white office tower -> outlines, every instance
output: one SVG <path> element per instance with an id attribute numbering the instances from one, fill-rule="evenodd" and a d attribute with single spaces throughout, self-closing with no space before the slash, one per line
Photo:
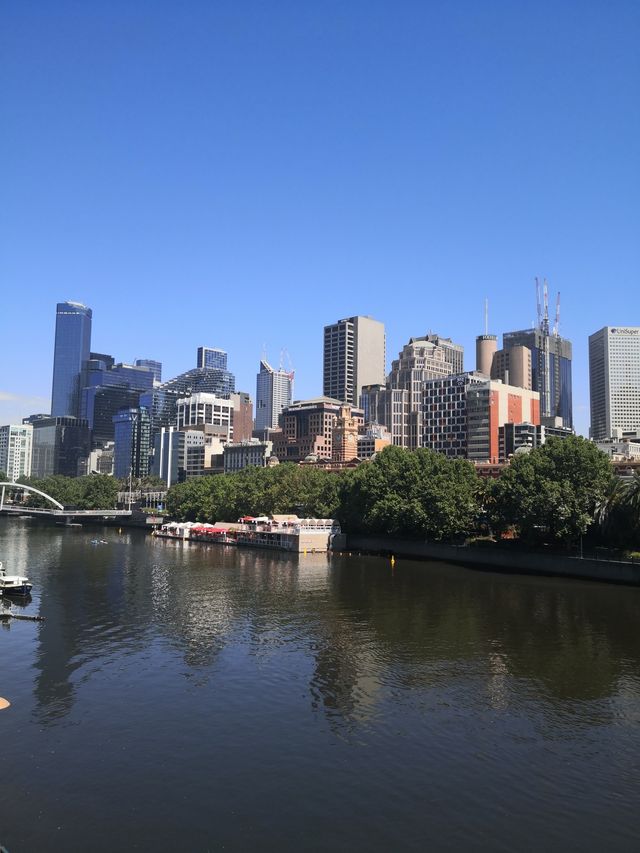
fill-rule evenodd
<path id="1" fill-rule="evenodd" d="M 14 482 L 21 477 L 31 477 L 31 471 L 33 427 L 28 424 L 20 425 L 7 425 L 0 427 L 0 472 L 5 472 L 9 481 Z"/>
<path id="2" fill-rule="evenodd" d="M 605 327 L 589 337 L 589 362 L 591 422 L 590 435 L 593 440 L 600 440 L 640 431 L 640 327 Z"/>
<path id="3" fill-rule="evenodd" d="M 276 370 L 265 360 L 261 360 L 256 383 L 256 403 L 255 430 L 276 429 L 279 425 L 280 416 L 283 410 L 291 405 L 293 401 L 293 387 L 294 373 L 286 371 L 281 368 Z"/>
<path id="4" fill-rule="evenodd" d="M 355 316 L 324 327 L 323 395 L 358 407 L 362 386 L 384 384 L 386 376 L 386 345 L 384 324 L 366 316 Z"/>

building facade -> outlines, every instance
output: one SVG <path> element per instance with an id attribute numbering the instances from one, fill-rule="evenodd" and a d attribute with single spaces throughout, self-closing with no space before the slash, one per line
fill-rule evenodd
<path id="1" fill-rule="evenodd" d="M 154 384 L 159 384 L 162 380 L 162 364 L 160 361 L 149 359 L 136 359 L 134 363 L 136 367 L 146 368 L 152 371 L 153 375 Z"/>
<path id="2" fill-rule="evenodd" d="M 517 452 L 523 452 L 527 449 L 535 449 L 545 444 L 549 438 L 558 438 L 562 439 L 574 434 L 572 429 L 546 426 L 541 424 L 524 423 L 506 423 L 499 427 L 499 462 L 505 462 Z"/>
<path id="3" fill-rule="evenodd" d="M 245 441 L 228 444 L 224 447 L 223 455 L 224 473 L 233 473 L 248 467 L 266 467 L 273 452 L 273 443 L 269 441 L 261 441 L 257 439 L 251 439 Z"/>
<path id="4" fill-rule="evenodd" d="M 253 435 L 253 402 L 247 392 L 235 392 L 229 396 L 233 406 L 232 435 L 235 442 L 247 441 L 251 439 Z"/>
<path id="5" fill-rule="evenodd" d="M 500 461 L 500 428 L 507 423 L 520 424 L 525 422 L 536 426 L 540 424 L 540 402 L 538 393 L 527 389 L 506 385 L 498 380 L 489 380 L 482 384 L 473 385 L 467 389 L 467 458 L 472 461 L 496 463 Z"/>
<path id="6" fill-rule="evenodd" d="M 33 428 L 31 424 L 21 424 L 19 425 L 7 425 L 0 427 L 0 471 L 5 473 L 9 481 L 15 482 L 19 477 L 31 477 Z"/>
<path id="7" fill-rule="evenodd" d="M 92 310 L 83 304 L 76 302 L 57 303 L 54 351 L 51 411 L 53 417 L 80 417 L 80 393 L 83 386 L 86 367 L 90 357 L 92 316 Z"/>
<path id="8" fill-rule="evenodd" d="M 151 439 L 151 424 L 148 410 L 143 407 L 131 407 L 120 411 L 113 417 L 114 431 L 113 472 L 116 477 L 123 478 L 131 476 L 138 478 L 148 476 L 150 469 Z"/>
<path id="9" fill-rule="evenodd" d="M 386 364 L 386 345 L 384 324 L 370 317 L 357 316 L 341 320 L 324 328 L 323 383 L 323 392 L 326 397 L 355 406 L 359 405 L 361 390 L 364 385 L 385 384 Z"/>
<path id="10" fill-rule="evenodd" d="M 221 435 L 225 436 L 227 440 L 231 440 L 233 436 L 233 424 L 234 404 L 233 400 L 218 397 L 214 394 L 204 393 L 197 393 L 178 400 L 177 407 L 177 423 L 178 429 L 186 429 L 199 425 L 211 425 L 217 427 Z"/>
<path id="11" fill-rule="evenodd" d="M 516 345 L 508 349 L 503 349 L 495 352 L 490 370 L 490 378 L 500 380 L 506 384 L 532 390 L 532 354 L 528 347 Z"/>
<path id="12" fill-rule="evenodd" d="M 85 474 L 90 450 L 90 437 L 88 421 L 72 417 L 51 417 L 37 419 L 33 424 L 32 459 L 31 477 L 42 478 L 58 474 L 70 477 L 74 477 Z"/>
<path id="13" fill-rule="evenodd" d="M 197 368 L 214 369 L 225 371 L 227 370 L 227 363 L 228 357 L 226 351 L 220 349 L 201 346 L 197 350 Z"/>
<path id="14" fill-rule="evenodd" d="M 394 445 L 402 447 L 409 447 L 409 425 L 410 391 L 401 389 L 389 388 L 384 385 L 363 386 L 361 397 L 362 406 L 366 425 L 378 424 L 384 426 L 391 436 L 391 441 Z"/>
<path id="15" fill-rule="evenodd" d="M 220 397 L 228 397 L 235 392 L 235 375 L 228 370 L 220 368 L 194 368 L 162 383 L 161 389 L 174 391 L 183 397 L 199 392 L 215 394 Z"/>
<path id="16" fill-rule="evenodd" d="M 280 424 L 280 417 L 283 410 L 293 403 L 293 384 L 294 374 L 281 369 L 275 370 L 264 358 L 260 363 L 260 369 L 257 375 L 256 384 L 256 401 L 255 430 L 259 432 L 268 429 L 277 429 Z"/>
<path id="17" fill-rule="evenodd" d="M 331 460 L 333 451 L 333 430 L 343 405 L 341 401 L 325 397 L 296 402 L 282 412 L 282 430 L 272 434 L 274 455 L 282 462 L 288 461 L 299 462 L 311 456 L 326 460 Z M 359 428 L 364 426 L 364 411 L 351 407 L 351 415 L 357 422 Z"/>
<path id="18" fill-rule="evenodd" d="M 600 440 L 614 437 L 618 431 L 622 433 L 640 431 L 640 327 L 612 327 L 606 326 L 589 337 L 590 410 L 591 418 L 590 434 L 592 439 Z"/>
<path id="19" fill-rule="evenodd" d="M 548 322 L 540 327 L 503 334 L 503 350 L 510 350 L 518 346 L 527 347 L 531 353 L 531 389 L 540 393 L 540 409 L 542 422 L 549 425 L 554 425 L 559 422 L 563 427 L 573 428 L 572 400 L 572 343 L 548 329 Z M 511 376 L 511 367 L 509 381 L 513 384 Z"/>
<path id="20" fill-rule="evenodd" d="M 407 420 L 403 430 L 406 435 L 406 444 L 400 445 L 415 450 L 423 445 L 424 433 L 423 414 L 424 383 L 430 380 L 461 373 L 463 361 L 463 346 L 454 343 L 450 338 L 443 338 L 434 333 L 420 338 L 412 338 L 400 353 L 398 359 L 393 361 L 387 384 L 388 388 L 408 391 L 408 405 Z M 383 424 L 393 433 L 393 424 Z"/>

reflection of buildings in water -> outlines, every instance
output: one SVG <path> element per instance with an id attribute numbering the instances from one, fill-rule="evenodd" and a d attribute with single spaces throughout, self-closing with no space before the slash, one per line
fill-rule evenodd
<path id="1" fill-rule="evenodd" d="M 39 527 L 38 520 L 32 519 L 7 518 L 4 522 L 5 526 L 0 558 L 8 574 L 13 574 L 31 577 L 31 568 L 29 558 L 29 537 L 33 530 Z"/>
<path id="2" fill-rule="evenodd" d="M 34 666 L 38 672 L 35 689 L 39 715 L 43 723 L 53 722 L 67 715 L 74 704 L 77 673 L 111 654 L 125 650 L 129 652 L 141 647 L 144 631 L 144 610 L 149 611 L 148 592 L 137 589 L 145 573 L 133 573 L 131 564 L 130 538 L 107 533 L 108 545 L 96 547 L 89 544 L 92 535 L 88 530 L 48 530 L 47 550 L 38 548 L 37 553 L 46 559 L 46 564 L 40 568 L 38 577 L 39 611 L 45 618 L 38 633 L 38 652 Z M 57 547 L 54 557 L 51 552 L 53 542 Z"/>
<path id="3" fill-rule="evenodd" d="M 327 554 L 304 554 L 299 557 L 297 578 L 298 580 L 298 587 L 301 592 L 309 593 L 310 592 L 316 593 L 325 592 L 328 588 L 331 568 L 330 563 L 330 556 Z"/>
<path id="4" fill-rule="evenodd" d="M 315 670 L 310 683 L 313 710 L 323 709 L 328 719 L 333 724 L 346 723 L 363 723 L 372 716 L 380 697 L 382 679 L 381 674 L 381 664 L 374 651 L 361 647 L 348 638 L 348 633 L 341 630 L 336 634 L 326 636 L 315 652 Z"/>
<path id="5" fill-rule="evenodd" d="M 216 570 L 225 559 L 225 555 L 217 554 L 218 560 L 211 560 L 210 545 L 194 554 L 188 545 L 167 540 L 154 540 L 154 550 L 166 558 L 161 562 L 154 562 L 151 572 L 151 598 L 155 620 L 164 634 L 180 648 L 188 665 L 202 667 L 210 664 L 223 647 L 237 620 L 236 613 L 237 609 L 224 581 L 224 575 Z"/>

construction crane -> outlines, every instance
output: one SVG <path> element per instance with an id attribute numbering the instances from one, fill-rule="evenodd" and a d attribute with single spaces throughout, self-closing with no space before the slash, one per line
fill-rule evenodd
<path id="1" fill-rule="evenodd" d="M 556 299 L 556 305 L 555 324 L 553 330 L 554 336 L 559 337 L 560 312 L 560 292 L 558 292 Z"/>

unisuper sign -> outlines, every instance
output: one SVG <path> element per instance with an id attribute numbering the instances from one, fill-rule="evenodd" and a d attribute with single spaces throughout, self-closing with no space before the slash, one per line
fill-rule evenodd
<path id="1" fill-rule="evenodd" d="M 611 334 L 639 335 L 640 333 L 640 328 L 611 328 Z"/>

